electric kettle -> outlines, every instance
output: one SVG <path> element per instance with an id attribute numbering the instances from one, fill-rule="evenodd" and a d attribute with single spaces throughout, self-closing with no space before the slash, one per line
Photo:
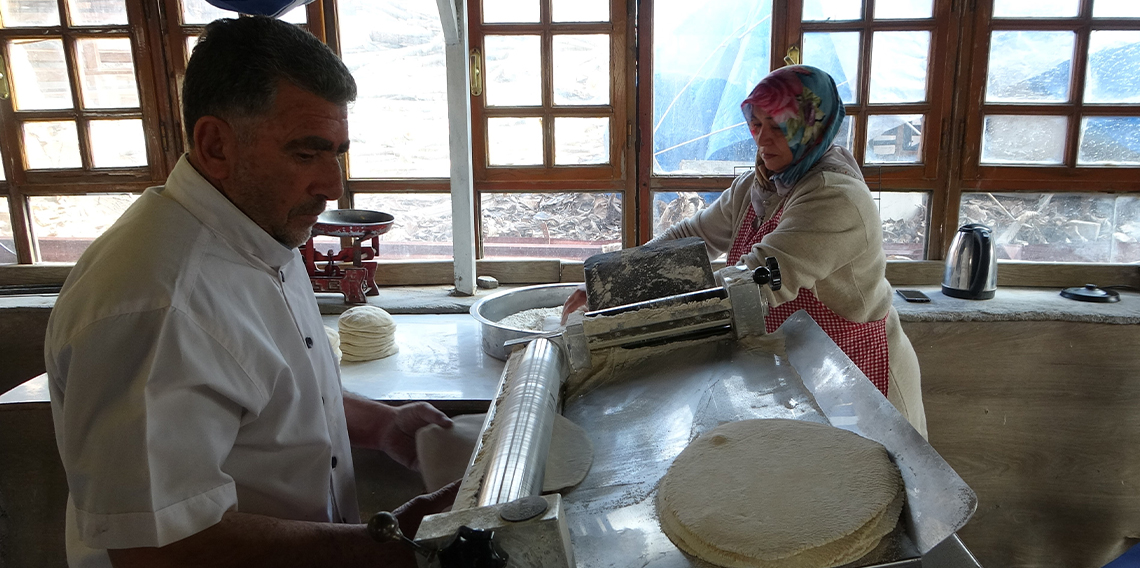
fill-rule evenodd
<path id="1" fill-rule="evenodd" d="M 942 285 L 942 293 L 955 298 L 985 300 L 995 297 L 997 281 L 997 272 L 996 257 L 992 230 L 983 224 L 968 224 L 960 227 L 953 239 L 947 254 Z"/>

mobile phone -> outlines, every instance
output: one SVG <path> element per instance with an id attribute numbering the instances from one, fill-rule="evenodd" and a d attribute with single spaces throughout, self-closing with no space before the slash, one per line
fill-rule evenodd
<path id="1" fill-rule="evenodd" d="M 922 292 L 917 290 L 910 290 L 898 289 L 896 291 L 902 298 L 908 302 L 926 303 L 932 300 Z"/>

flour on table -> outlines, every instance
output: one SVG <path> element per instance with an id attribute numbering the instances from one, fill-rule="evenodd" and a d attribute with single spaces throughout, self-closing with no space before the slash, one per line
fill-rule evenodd
<path id="1" fill-rule="evenodd" d="M 558 328 L 561 317 L 562 306 L 546 308 L 537 308 L 524 310 L 508 316 L 498 321 L 499 325 L 519 330 L 534 331 L 551 331 Z"/>

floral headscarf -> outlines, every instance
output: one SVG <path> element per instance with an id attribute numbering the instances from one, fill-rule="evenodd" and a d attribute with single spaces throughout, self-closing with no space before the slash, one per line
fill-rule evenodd
<path id="1" fill-rule="evenodd" d="M 751 118 L 753 105 L 759 106 L 779 124 L 793 155 L 792 163 L 781 172 L 771 174 L 770 179 L 788 188 L 793 187 L 806 172 L 816 164 L 829 148 L 842 125 L 846 113 L 832 77 L 820 69 L 804 65 L 794 65 L 777 69 L 765 77 L 742 103 L 741 108 L 747 122 Z"/>

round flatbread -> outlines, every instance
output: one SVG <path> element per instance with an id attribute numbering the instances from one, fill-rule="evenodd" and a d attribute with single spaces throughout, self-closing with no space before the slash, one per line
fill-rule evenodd
<path id="1" fill-rule="evenodd" d="M 338 320 L 341 360 L 351 362 L 362 362 L 389 357 L 399 351 L 395 336 L 396 325 L 394 319 L 383 309 L 373 306 L 357 306 L 345 311 Z"/>
<path id="2" fill-rule="evenodd" d="M 338 325 L 341 332 L 350 331 L 361 331 L 370 332 L 395 327 L 395 321 L 388 312 L 377 306 L 355 306 L 342 313 L 338 321 Z"/>
<path id="3" fill-rule="evenodd" d="M 324 326 L 325 331 L 336 360 L 340 360 L 342 353 L 340 347 L 339 332 L 327 326 Z"/>
<path id="4" fill-rule="evenodd" d="M 425 426 L 416 432 L 417 455 L 426 490 L 432 492 L 463 476 L 474 449 L 486 414 L 453 416 L 453 427 L 445 428 L 434 425 Z M 549 493 L 576 486 L 584 480 L 592 465 L 593 457 L 593 447 L 584 429 L 561 415 L 555 415 L 543 482 L 543 493 Z"/>
<path id="5" fill-rule="evenodd" d="M 828 568 L 852 562 L 872 550 L 896 525 L 905 497 L 901 475 L 882 445 L 852 433 L 826 425 L 796 420 L 768 419 L 726 423 L 698 437 L 678 455 L 659 487 L 657 506 L 663 532 L 682 550 L 712 563 L 733 568 Z"/>

